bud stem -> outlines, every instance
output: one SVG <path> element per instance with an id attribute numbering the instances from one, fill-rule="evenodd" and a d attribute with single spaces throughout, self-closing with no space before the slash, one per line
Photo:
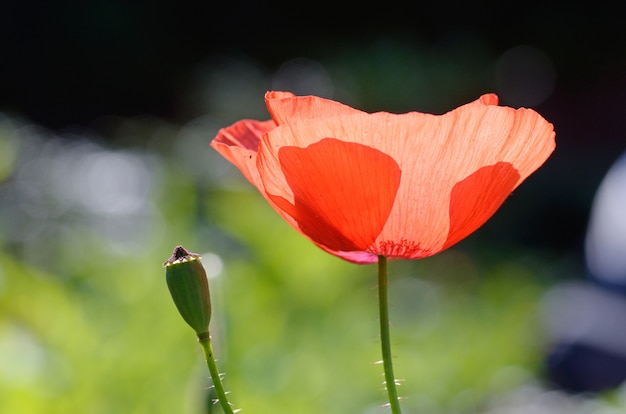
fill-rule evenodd
<path id="1" fill-rule="evenodd" d="M 386 390 L 388 394 L 389 404 L 392 414 L 399 414 L 401 413 L 393 370 L 390 340 L 389 316 L 388 309 L 388 288 L 387 259 L 383 256 L 378 256 L 378 283 L 379 305 L 380 328 L 382 351 L 383 364 Z"/>
<path id="2" fill-rule="evenodd" d="M 207 364 L 218 399 L 225 414 L 234 414 L 232 406 L 228 400 L 227 395 L 223 386 L 218 368 L 215 360 L 211 342 L 211 338 L 209 332 L 206 332 L 198 335 L 198 340 L 203 349 Z"/>

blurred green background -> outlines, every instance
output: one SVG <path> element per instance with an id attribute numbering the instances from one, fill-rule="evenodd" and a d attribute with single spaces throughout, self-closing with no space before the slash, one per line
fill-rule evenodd
<path id="1" fill-rule="evenodd" d="M 560 281 L 583 279 L 582 241 L 593 194 L 610 164 L 624 148 L 624 56 L 620 14 L 545 5 L 540 14 L 530 5 L 511 21 L 506 13 L 423 4 L 355 13 L 352 21 L 324 2 L 301 13 L 278 4 L 244 1 L 221 4 L 155 2 L 151 4 L 95 1 L 56 5 L 38 1 L 35 8 L 8 1 L 2 16 L 0 126 L 0 413 L 206 413 L 211 409 L 208 372 L 194 334 L 177 313 L 167 291 L 162 263 L 178 243 L 201 255 L 209 276 L 213 305 L 212 331 L 216 354 L 234 405 L 248 413 L 386 413 L 378 335 L 375 266 L 356 266 L 323 253 L 284 223 L 237 171 L 207 146 L 218 130 L 241 118 L 267 119 L 262 94 L 270 89 L 319 94 L 365 110 L 446 112 L 487 92 L 497 92 L 505 105 L 533 107 L 556 126 L 558 151 L 538 172 L 527 180 L 481 230 L 447 251 L 422 261 L 389 263 L 394 364 L 406 413 L 487 414 L 516 413 L 618 413 L 626 411 L 626 392 L 620 389 L 585 397 L 555 391 L 545 384 L 544 361 L 550 339 L 544 328 L 544 295 Z"/>

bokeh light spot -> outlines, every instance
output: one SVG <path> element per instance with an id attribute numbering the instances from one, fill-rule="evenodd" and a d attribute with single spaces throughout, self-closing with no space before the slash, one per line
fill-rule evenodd
<path id="1" fill-rule="evenodd" d="M 503 104 L 514 106 L 534 107 L 538 105 L 551 95 L 555 86 L 556 74 L 552 61 L 546 53 L 539 49 L 525 45 L 521 45 L 508 50 L 501 55 L 496 64 L 496 78 L 497 92 Z"/>

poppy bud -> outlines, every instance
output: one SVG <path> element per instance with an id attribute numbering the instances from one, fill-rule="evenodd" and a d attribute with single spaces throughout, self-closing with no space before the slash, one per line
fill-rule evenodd
<path id="1" fill-rule="evenodd" d="M 167 285 L 173 300 L 180 314 L 190 327 L 194 329 L 198 336 L 208 333 L 211 314 L 211 304 L 207 277 L 204 269 L 200 261 L 200 255 L 188 251 L 180 245 L 174 249 L 172 256 L 162 264 L 166 269 L 166 277 Z"/>

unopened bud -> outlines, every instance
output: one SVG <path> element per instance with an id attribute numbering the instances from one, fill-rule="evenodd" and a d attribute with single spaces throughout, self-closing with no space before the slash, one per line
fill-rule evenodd
<path id="1" fill-rule="evenodd" d="M 206 273 L 200 261 L 200 255 L 188 251 L 180 245 L 174 249 L 172 256 L 162 264 L 166 269 L 166 277 L 167 285 L 173 300 L 180 314 L 190 327 L 194 329 L 197 335 L 208 334 L 211 314 L 211 306 L 208 282 Z"/>

